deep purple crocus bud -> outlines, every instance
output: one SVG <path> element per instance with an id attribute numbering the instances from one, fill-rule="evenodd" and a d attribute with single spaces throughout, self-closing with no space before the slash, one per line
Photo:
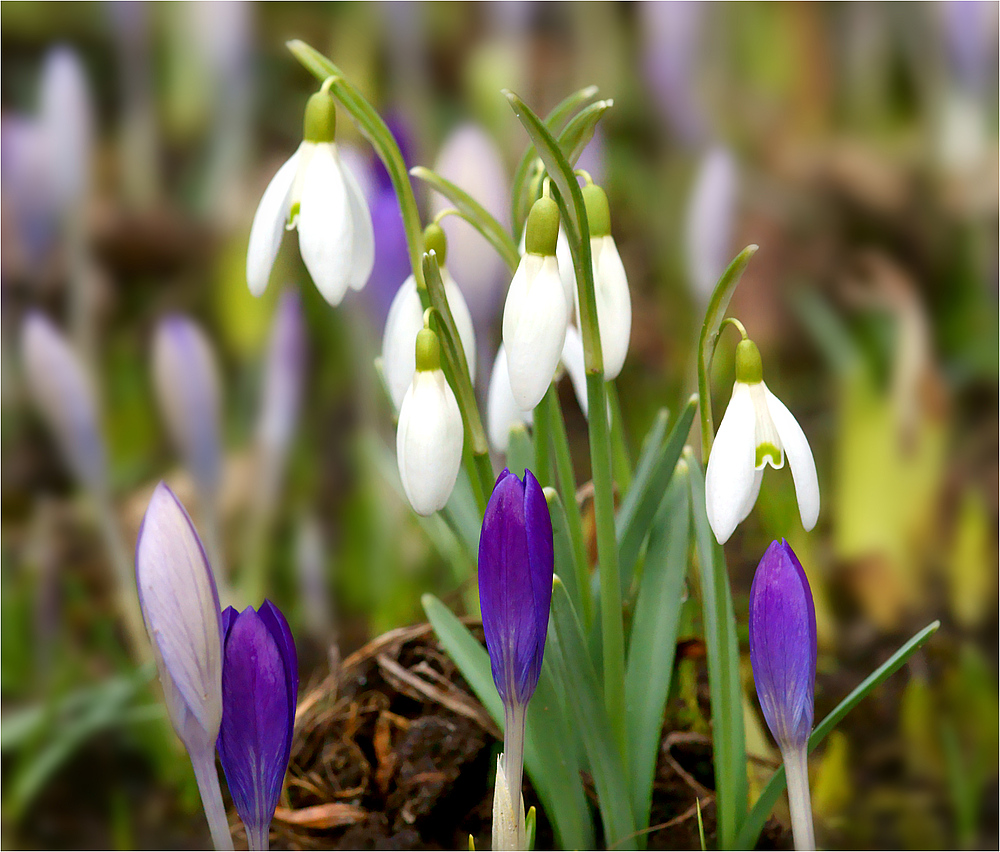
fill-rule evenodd
<path id="1" fill-rule="evenodd" d="M 265 600 L 258 612 L 250 606 L 241 613 L 230 607 L 222 613 L 224 644 L 222 679 L 223 711 L 217 747 L 233 801 L 245 826 L 250 849 L 267 849 L 269 828 L 281 791 L 290 753 L 298 689 L 297 657 L 292 634 L 283 615 L 272 602 Z"/>
<path id="2" fill-rule="evenodd" d="M 554 568 L 553 535 L 548 507 L 541 487 L 530 470 L 525 470 L 524 483 L 505 468 L 497 480 L 484 516 L 479 549 L 479 586 L 484 629 L 495 684 L 505 705 L 526 705 L 535 690 L 540 674 L 549 616 Z"/>
<path id="3" fill-rule="evenodd" d="M 783 753 L 804 747 L 812 730 L 817 656 L 816 618 L 813 599 L 806 575 L 791 547 L 783 540 L 771 543 L 758 566 L 750 592 L 749 623 L 750 652 L 755 685 L 766 722 Z"/>

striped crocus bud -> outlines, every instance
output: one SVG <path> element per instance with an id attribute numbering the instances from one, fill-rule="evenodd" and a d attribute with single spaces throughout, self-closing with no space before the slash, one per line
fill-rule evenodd
<path id="1" fill-rule="evenodd" d="M 484 515 L 479 550 L 479 587 L 484 629 L 493 677 L 505 709 L 504 751 L 497 784 L 507 783 L 507 795 L 496 794 L 494 817 L 494 848 L 525 849 L 523 804 L 521 798 L 525 712 L 540 675 L 549 617 L 554 567 L 553 533 L 548 507 L 541 487 L 532 473 L 526 469 L 523 482 L 505 468 L 498 479 Z"/>
<path id="2" fill-rule="evenodd" d="M 267 849 L 269 828 L 281 791 L 290 753 L 298 688 L 297 656 L 292 634 L 285 618 L 274 604 L 266 599 L 258 611 L 248 606 L 242 613 L 229 606 L 223 614 L 224 656 L 222 675 L 222 722 L 218 740 L 218 751 L 233 801 L 246 829 L 249 849 Z"/>
<path id="3" fill-rule="evenodd" d="M 815 848 L 810 807 L 806 758 L 813 721 L 817 650 L 817 631 L 814 604 L 809 584 L 803 568 L 788 543 L 774 541 L 766 551 L 757 569 L 751 588 L 749 614 L 750 653 L 755 686 L 766 722 L 781 751 L 786 771 L 795 845 L 797 849 Z"/>

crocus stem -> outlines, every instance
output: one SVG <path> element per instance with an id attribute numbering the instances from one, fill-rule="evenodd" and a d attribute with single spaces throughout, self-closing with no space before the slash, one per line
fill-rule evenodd
<path id="1" fill-rule="evenodd" d="M 210 830 L 214 847 L 218 850 L 234 850 L 222 797 L 215 761 L 214 743 L 199 752 L 189 752 L 203 806 Z"/>
<path id="2" fill-rule="evenodd" d="M 543 487 L 551 484 L 551 455 L 550 440 L 552 429 L 553 408 L 558 406 L 558 399 L 555 384 L 552 383 L 535 409 L 534 418 L 535 464 L 534 474 Z"/>
<path id="3" fill-rule="evenodd" d="M 526 706 L 516 704 L 511 706 L 505 705 L 504 750 L 503 757 L 504 767 L 511 804 L 516 815 L 519 837 L 523 835 L 524 827 L 524 817 L 521 790 L 523 774 L 523 764 Z"/>
<path id="4" fill-rule="evenodd" d="M 582 521 L 576 495 L 576 484 L 566 428 L 561 408 L 556 404 L 551 411 L 551 435 L 558 487 L 566 515 L 577 577 L 577 585 L 580 596 L 581 611 L 580 616 L 588 632 L 593 618 L 593 601 L 591 592 L 589 562 L 583 536 Z"/>
<path id="5" fill-rule="evenodd" d="M 248 846 L 248 849 L 254 852 L 266 852 L 269 848 L 269 825 L 259 826 L 245 826 Z"/>
<path id="6" fill-rule="evenodd" d="M 807 748 L 805 744 L 798 748 L 781 752 L 786 773 L 787 789 L 795 850 L 816 850 L 811 805 L 807 761 Z"/>

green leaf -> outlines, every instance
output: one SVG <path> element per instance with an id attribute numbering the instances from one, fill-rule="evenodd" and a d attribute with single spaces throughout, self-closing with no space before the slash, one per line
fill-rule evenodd
<path id="1" fill-rule="evenodd" d="M 741 848 L 737 836 L 746 816 L 748 791 L 747 766 L 741 683 L 739 674 L 740 660 L 735 618 L 724 555 L 710 528 L 705 509 L 705 485 L 702 469 L 689 449 L 684 455 L 690 474 L 691 514 L 694 532 L 702 600 L 703 621 L 707 655 L 711 710 L 716 800 L 720 849 Z"/>
<path id="2" fill-rule="evenodd" d="M 456 206 L 462 217 L 478 231 L 494 248 L 512 272 L 517 269 L 520 259 L 517 246 L 500 223 L 481 205 L 467 193 L 455 184 L 423 166 L 416 166 L 409 171 L 411 175 L 425 182 Z"/>
<path id="3" fill-rule="evenodd" d="M 592 848 L 594 844 L 593 828 L 578 769 L 572 761 L 573 749 L 565 749 L 566 725 L 559 703 L 559 691 L 554 687 L 547 655 L 544 661 L 538 688 L 528 707 L 524 751 L 525 767 L 562 846 L 569 848 Z M 504 719 L 503 707 L 492 678 L 488 653 L 462 622 L 434 595 L 424 594 L 422 604 L 439 640 L 487 711 L 502 729 Z"/>
<path id="4" fill-rule="evenodd" d="M 567 125 L 558 138 L 559 146 L 568 163 L 574 165 L 593 136 L 596 126 L 606 111 L 612 107 L 614 103 L 610 98 L 592 104 L 576 115 Z"/>
<path id="5" fill-rule="evenodd" d="M 525 821 L 527 850 L 533 852 L 535 847 L 537 815 L 536 808 L 533 806 L 529 808 Z"/>
<path id="6" fill-rule="evenodd" d="M 585 577 L 581 578 L 573 553 L 568 527 L 567 517 L 558 493 L 552 487 L 545 487 L 543 492 L 548 505 L 553 531 L 555 573 L 562 578 L 574 606 L 578 611 L 580 607 L 580 581 L 586 582 Z"/>
<path id="7" fill-rule="evenodd" d="M 847 696 L 816 726 L 809 739 L 808 748 L 810 753 L 856 705 L 876 687 L 897 671 L 940 627 L 940 621 L 935 621 L 916 634 Z M 736 848 L 753 848 L 768 817 L 786 785 L 785 772 L 783 766 L 775 772 L 745 819 L 736 842 Z"/>
<path id="8" fill-rule="evenodd" d="M 634 816 L 637 827 L 649 824 L 653 782 L 659 749 L 666 701 L 669 693 L 687 570 L 690 526 L 689 499 L 686 464 L 681 462 L 662 501 L 651 531 L 646 563 L 637 597 L 631 629 L 626 672 L 626 706 L 628 715 L 630 759 Z"/>
<path id="9" fill-rule="evenodd" d="M 575 718 L 571 721 L 578 729 L 584 745 L 597 792 L 607 847 L 617 849 L 636 849 L 636 828 L 629 793 L 629 785 L 604 704 L 600 683 L 587 650 L 581 627 L 564 584 L 557 575 L 553 582 L 552 615 L 548 639 L 548 651 L 562 671 L 566 694 L 570 696 Z"/>
<path id="10" fill-rule="evenodd" d="M 506 457 L 506 465 L 509 470 L 520 478 L 524 477 L 524 470 L 534 468 L 535 451 L 531 438 L 524 423 L 519 422 L 513 424 L 510 429 Z"/>
<path id="11" fill-rule="evenodd" d="M 627 592 L 633 581 L 635 568 L 643 542 L 663 497 L 689 434 L 698 399 L 693 396 L 681 412 L 665 443 L 654 445 L 650 442 L 657 434 L 662 435 L 666 424 L 666 412 L 660 414 L 644 446 L 631 488 L 626 494 L 616 518 L 616 537 L 618 542 L 623 594 Z"/>
<path id="12" fill-rule="evenodd" d="M 626 493 L 631 486 L 632 476 L 632 463 L 625 434 L 624 423 L 617 390 L 615 383 L 611 381 L 606 384 L 608 403 L 611 416 L 610 432 L 612 448 L 612 466 L 614 479 L 621 493 Z"/>
<path id="13" fill-rule="evenodd" d="M 759 248 L 755 244 L 745 248 L 731 263 L 718 282 L 710 300 L 701 332 L 698 351 L 698 394 L 701 404 L 702 452 L 703 458 L 707 460 L 714 434 L 709 379 L 712 360 L 719 337 L 720 329 L 733 294 L 750 260 Z"/>
<path id="14" fill-rule="evenodd" d="M 517 167 L 512 185 L 512 231 L 516 240 L 520 237 L 530 206 L 534 199 L 528 196 L 527 190 L 532 178 L 532 174 L 538 167 L 537 155 L 533 145 L 529 145 Z M 597 96 L 598 90 L 597 86 L 588 86 L 571 94 L 553 109 L 545 119 L 546 126 L 553 132 L 558 132 L 576 110 L 586 105 Z"/>

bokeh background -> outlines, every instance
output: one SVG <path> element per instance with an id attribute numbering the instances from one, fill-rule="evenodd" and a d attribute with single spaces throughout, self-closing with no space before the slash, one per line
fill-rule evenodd
<path id="1" fill-rule="evenodd" d="M 316 84 L 283 47 L 299 37 L 331 56 L 390 121 L 410 163 L 435 167 L 509 224 L 509 185 L 527 140 L 498 90 L 511 87 L 542 114 L 570 92 L 592 82 L 615 101 L 581 162 L 606 188 L 633 299 L 632 347 L 618 386 L 633 455 L 660 405 L 675 411 L 694 388 L 694 347 L 708 293 L 730 258 L 748 242 L 761 245 L 730 307 L 762 348 L 768 384 L 800 419 L 816 455 L 824 505 L 817 530 L 803 534 L 788 472 L 768 474 L 756 510 L 726 546 L 741 625 L 754 566 L 771 538 L 786 536 L 811 573 L 821 637 L 817 714 L 822 715 L 914 631 L 936 617 L 944 624 L 929 646 L 847 718 L 811 761 L 818 837 L 826 847 L 977 847 L 997 844 L 998 217 L 997 4 L 522 4 L 462 4 L 3 4 L 2 43 L 2 721 L 3 843 L 9 847 L 201 846 L 208 841 L 190 766 L 175 744 L 149 671 L 133 664 L 115 598 L 114 565 L 126 565 L 150 491 L 162 477 L 178 490 L 233 582 L 257 565 L 264 592 L 288 613 L 299 643 L 304 691 L 343 656 L 385 630 L 422 620 L 419 594 L 432 590 L 461 611 L 473 575 L 459 576 L 441 555 L 441 529 L 417 521 L 394 485 L 393 418 L 374 369 L 388 305 L 406 274 L 397 207 L 371 151 L 342 112 L 337 139 L 368 194 L 377 231 L 377 267 L 366 289 L 333 310 L 315 292 L 288 233 L 267 293 L 254 300 L 245 285 L 245 253 L 252 215 L 266 183 L 301 140 L 302 109 Z M 161 319 L 180 312 L 203 329 L 219 373 L 219 475 L 208 491 L 182 462 L 152 375 L 152 348 Z M 92 379 L 107 462 L 106 486 L 86 482 L 54 425 L 32 401 L 48 381 L 61 396 L 64 364 L 27 378 L 22 349 L 22 324 L 39 310 L 60 329 Z M 303 393 L 283 475 L 270 490 L 260 435 L 269 334 L 282 289 L 300 293 Z M 485 399 L 507 280 L 503 264 L 470 227 L 450 217 L 448 262 L 476 320 L 480 399 Z M 562 388 L 580 482 L 588 480 L 585 422 L 568 385 Z M 716 417 L 729 397 L 733 343 L 724 337 L 715 368 Z M 444 206 L 417 186 L 425 217 Z"/>

